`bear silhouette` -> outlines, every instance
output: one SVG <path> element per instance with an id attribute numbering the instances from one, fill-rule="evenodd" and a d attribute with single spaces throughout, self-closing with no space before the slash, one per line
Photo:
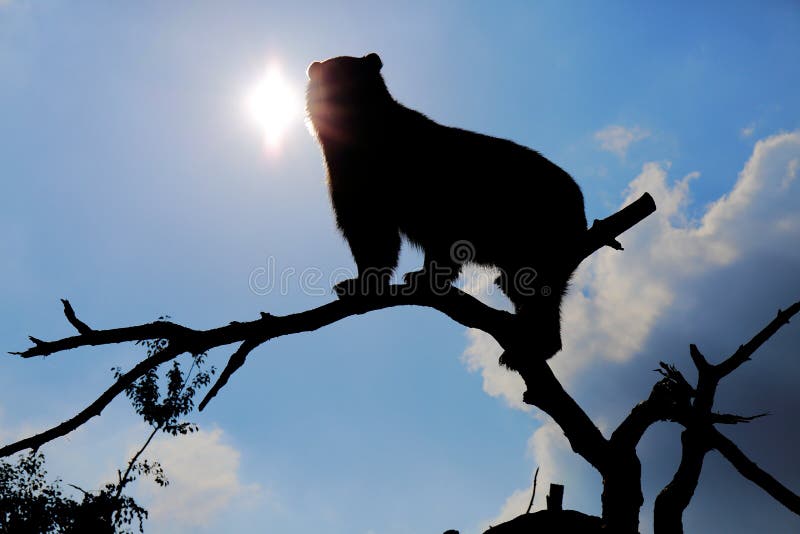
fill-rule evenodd
<path id="1" fill-rule="evenodd" d="M 528 322 L 536 356 L 547 359 L 560 350 L 560 304 L 575 266 L 573 256 L 587 228 L 582 192 L 570 175 L 536 151 L 506 140 L 436 123 L 424 115 L 400 104 L 391 96 L 381 74 L 382 60 L 373 52 L 363 57 L 338 57 L 313 63 L 308 67 L 307 113 L 325 159 L 328 187 L 338 227 L 348 243 L 358 270 L 358 278 L 336 285 L 338 294 L 376 292 L 385 289 L 398 262 L 402 236 L 425 253 L 423 270 L 405 275 L 405 281 L 421 290 L 446 289 L 459 275 L 462 264 L 471 263 L 500 269 L 497 283 L 514 305 L 517 314 Z M 521 362 L 502 362 L 513 369 L 520 369 Z"/>

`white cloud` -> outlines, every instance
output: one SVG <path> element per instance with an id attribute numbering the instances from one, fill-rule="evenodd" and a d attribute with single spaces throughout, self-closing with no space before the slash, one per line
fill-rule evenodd
<path id="1" fill-rule="evenodd" d="M 508 497 L 502 506 L 498 515 L 482 524 L 479 530 L 482 532 L 492 527 L 508 521 L 526 512 L 529 504 L 531 493 L 531 488 L 517 490 Z M 541 490 L 541 486 L 537 485 L 537 494 Z"/>
<path id="2" fill-rule="evenodd" d="M 524 382 L 518 373 L 509 371 L 498 363 L 502 350 L 494 338 L 482 331 L 475 329 L 468 329 L 467 334 L 470 343 L 461 358 L 470 372 L 480 371 L 483 378 L 483 391 L 493 397 L 502 397 L 510 407 L 526 410 L 531 408 L 522 402 L 522 396 L 525 390 Z"/>
<path id="3" fill-rule="evenodd" d="M 623 205 L 628 204 L 645 192 L 652 193 L 658 207 L 657 212 L 621 238 L 626 251 L 601 250 L 583 266 L 565 303 L 564 315 L 565 349 L 554 361 L 556 371 L 565 377 L 577 371 L 592 360 L 601 359 L 623 362 L 635 356 L 642 347 L 656 322 L 669 312 L 673 303 L 691 299 L 693 286 L 706 284 L 718 271 L 744 258 L 772 249 L 798 257 L 800 250 L 790 245 L 800 242 L 800 224 L 797 207 L 800 203 L 800 190 L 787 178 L 795 168 L 792 164 L 800 154 L 800 132 L 775 136 L 759 141 L 731 191 L 708 206 L 699 221 L 692 220 L 687 209 L 690 202 L 690 182 L 700 176 L 695 172 L 669 185 L 667 177 L 668 166 L 655 163 L 645 164 L 641 173 L 630 183 Z"/>
<path id="4" fill-rule="evenodd" d="M 774 249 L 800 259 L 800 209 L 800 188 L 795 180 L 800 159 L 800 131 L 773 136 L 757 142 L 752 154 L 730 192 L 708 205 L 700 220 L 693 220 L 687 209 L 690 204 L 690 183 L 699 178 L 699 173 L 692 173 L 670 184 L 668 178 L 669 164 L 647 163 L 629 186 L 621 206 L 627 205 L 645 192 L 650 192 L 659 207 L 655 213 L 620 238 L 626 250 L 621 252 L 605 248 L 586 261 L 577 272 L 563 308 L 564 350 L 551 361 L 554 370 L 563 382 L 592 362 L 605 360 L 627 362 L 640 351 L 656 323 L 667 313 L 676 301 L 691 300 L 694 287 L 709 283 L 718 271 L 744 258 Z M 468 333 L 469 343 L 462 359 L 471 371 L 482 370 L 485 391 L 493 397 L 504 397 L 510 406 L 519 406 L 524 385 L 515 373 L 508 373 L 496 363 L 502 350 L 490 336 L 471 329 Z M 486 293 L 486 286 L 471 287 L 471 292 Z M 485 301 L 495 304 L 496 296 L 484 297 Z"/>
<path id="5" fill-rule="evenodd" d="M 594 484 L 599 489 L 599 476 L 591 474 L 589 465 L 573 453 L 560 427 L 545 415 L 540 415 L 542 424 L 530 437 L 528 443 L 528 453 L 532 455 L 535 464 L 539 469 L 535 497 L 532 511 L 538 511 L 546 508 L 546 498 L 551 483 L 565 485 L 564 508 L 588 510 L 597 504 L 582 502 L 577 487 L 569 484 L 579 478 L 583 478 L 585 484 Z M 525 513 L 530 503 L 533 479 L 533 472 L 530 486 L 516 490 L 506 499 L 497 515 L 481 525 L 482 531 L 493 525 L 497 525 Z"/>
<path id="6" fill-rule="evenodd" d="M 643 352 L 657 327 L 665 338 L 685 337 L 686 319 L 708 320 L 708 302 L 697 302 L 697 293 L 724 295 L 735 290 L 727 273 L 744 261 L 759 262 L 755 269 L 759 287 L 753 287 L 752 268 L 747 280 L 738 280 L 739 288 L 748 288 L 752 295 L 784 295 L 786 280 L 769 274 L 771 269 L 800 262 L 800 188 L 795 178 L 800 168 L 800 131 L 775 135 L 758 141 L 730 191 L 705 207 L 696 220 L 690 210 L 690 184 L 700 176 L 694 172 L 671 183 L 668 177 L 669 164 L 649 162 L 629 185 L 622 205 L 627 205 L 645 192 L 652 193 L 659 210 L 620 238 L 626 251 L 600 250 L 579 269 L 563 309 L 564 351 L 550 362 L 561 381 L 569 383 L 593 363 L 626 363 Z M 548 418 L 532 436 L 530 445 L 537 464 L 548 470 L 541 479 L 567 479 L 567 458 L 574 457 L 559 428 Z M 466 363 L 484 368 L 484 391 L 510 399 L 518 398 L 518 387 L 513 381 L 486 371 L 500 349 L 472 332 Z M 520 490 L 511 495 L 493 524 L 519 508 L 518 503 L 529 490 Z M 739 332 L 734 321 L 742 315 L 730 310 L 715 310 L 731 321 L 730 332 Z M 769 302 L 776 308 L 789 302 Z M 683 346 L 695 340 L 681 339 Z M 593 413 L 601 408 L 592 405 Z"/>
<path id="7" fill-rule="evenodd" d="M 170 483 L 164 489 L 149 481 L 142 481 L 137 487 L 137 495 L 141 495 L 141 503 L 150 513 L 149 526 L 158 530 L 174 532 L 192 529 L 201 526 L 207 526 L 232 507 L 253 506 L 266 496 L 259 485 L 244 483 L 240 477 L 240 452 L 225 441 L 222 430 L 217 428 L 210 431 L 202 430 L 192 434 L 177 437 L 163 436 L 154 441 L 146 452 L 146 457 L 159 460 Z M 136 451 L 132 447 L 130 455 Z"/>
<path id="8" fill-rule="evenodd" d="M 743 138 L 748 138 L 752 136 L 754 134 L 755 130 L 755 126 L 754 124 L 750 124 L 740 130 L 740 136 Z"/>
<path id="9" fill-rule="evenodd" d="M 625 157 L 630 146 L 634 143 L 642 140 L 650 136 L 650 132 L 637 126 L 629 128 L 619 125 L 610 125 L 594 133 L 595 140 L 600 142 L 600 149 L 613 153 L 622 158 Z"/>

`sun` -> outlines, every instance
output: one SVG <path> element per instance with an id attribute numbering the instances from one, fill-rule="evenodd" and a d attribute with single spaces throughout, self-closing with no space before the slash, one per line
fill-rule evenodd
<path id="1" fill-rule="evenodd" d="M 278 65 L 274 64 L 267 68 L 263 76 L 249 91 L 246 98 L 246 104 L 247 112 L 261 130 L 266 148 L 273 150 L 279 149 L 290 126 L 302 117 L 302 103 L 295 88 L 286 80 Z"/>

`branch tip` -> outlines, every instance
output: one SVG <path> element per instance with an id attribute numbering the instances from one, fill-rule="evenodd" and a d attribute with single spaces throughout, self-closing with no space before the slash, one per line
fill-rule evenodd
<path id="1" fill-rule="evenodd" d="M 232 374 L 240 368 L 245 362 L 247 356 L 252 350 L 265 341 L 262 339 L 250 339 L 244 341 L 236 351 L 231 356 L 225 367 L 215 382 L 198 405 L 198 411 L 203 411 L 206 406 L 218 393 L 227 383 Z"/>
<path id="2" fill-rule="evenodd" d="M 709 362 L 695 344 L 690 344 L 689 348 L 690 356 L 693 362 L 698 370 L 703 370 L 709 368 L 710 366 Z"/>
<path id="3" fill-rule="evenodd" d="M 70 303 L 67 299 L 61 299 L 64 309 L 64 313 L 69 323 L 81 334 L 87 334 L 93 331 L 88 325 L 78 319 L 75 313 L 73 308 Z"/>
<path id="4" fill-rule="evenodd" d="M 750 416 L 744 416 L 733 414 L 712 413 L 712 419 L 713 423 L 734 425 L 732 424 L 749 423 L 756 419 L 770 415 L 772 415 L 768 412 L 761 413 Z"/>

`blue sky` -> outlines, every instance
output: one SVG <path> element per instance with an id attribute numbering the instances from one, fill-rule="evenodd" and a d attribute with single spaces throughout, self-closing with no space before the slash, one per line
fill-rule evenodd
<path id="1" fill-rule="evenodd" d="M 273 261 L 278 272 L 353 268 L 348 249 L 334 228 L 318 149 L 297 111 L 278 152 L 265 152 L 261 134 L 243 110 L 244 94 L 275 61 L 301 99 L 306 67 L 313 59 L 380 52 L 388 86 L 398 100 L 440 122 L 501 136 L 535 148 L 570 172 L 583 187 L 589 218 L 603 217 L 646 189 L 654 195 L 660 212 L 622 239 L 626 252 L 603 251 L 580 269 L 565 309 L 565 352 L 553 360 L 555 370 L 593 418 L 607 431 L 649 392 L 658 360 L 672 361 L 691 374 L 687 346 L 694 341 L 714 360 L 725 356 L 800 294 L 800 187 L 795 179 L 800 159 L 800 9 L 796 2 L 407 2 L 395 5 L 372 2 L 81 3 L 4 0 L 0 2 L 0 304 L 2 350 L 20 350 L 28 334 L 49 339 L 71 334 L 57 299 L 69 298 L 84 321 L 97 328 L 145 322 L 165 314 L 188 326 L 204 328 L 257 317 L 259 312 L 288 313 L 323 304 L 332 296 L 304 294 L 295 276 L 284 291 L 254 292 L 250 278 Z M 428 309 L 394 309 L 350 319 L 316 333 L 272 341 L 258 350 L 204 413 L 193 418 L 204 431 L 186 442 L 161 440 L 153 448 L 174 483 L 165 491 L 144 480 L 135 490 L 152 512 L 152 532 L 248 531 L 373 533 L 440 532 L 453 527 L 472 534 L 501 517 L 521 513 L 535 465 L 542 464 L 541 484 L 565 483 L 566 506 L 599 514 L 600 479 L 565 447 L 559 433 L 540 413 L 519 409 L 520 383 L 496 367 L 496 346 Z M 800 330 L 793 323 L 720 389 L 720 410 L 774 414 L 743 428 L 724 429 L 755 460 L 795 490 L 800 489 L 800 468 L 796 460 Z M 78 351 L 33 362 L 4 357 L 0 369 L 0 442 L 61 422 L 92 399 L 111 381 L 110 367 L 132 365 L 141 351 L 123 346 Z M 797 532 L 800 522 L 711 453 L 686 521 L 687 532 Z M 45 448 L 52 473 L 85 487 L 101 484 L 147 434 L 122 399 L 84 429 Z M 651 500 L 675 470 L 679 428 L 665 424 L 652 428 L 639 448 L 644 463 L 642 531 L 649 531 Z M 401 268 L 413 268 L 420 258 L 405 252 Z M 230 350 L 211 353 L 215 365 L 223 366 Z M 487 203 L 503 200 L 477 190 Z"/>

